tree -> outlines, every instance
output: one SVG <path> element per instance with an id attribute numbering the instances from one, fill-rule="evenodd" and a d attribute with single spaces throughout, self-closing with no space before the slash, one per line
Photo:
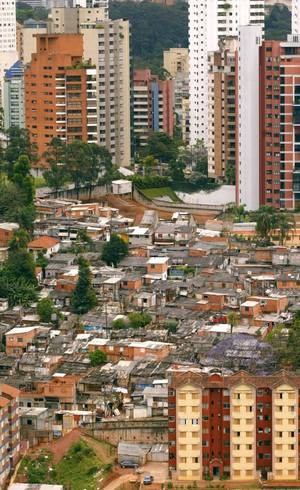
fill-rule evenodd
<path id="1" fill-rule="evenodd" d="M 89 353 L 89 359 L 92 366 L 94 367 L 98 366 L 107 362 L 107 354 L 103 351 L 99 349 L 97 349 L 94 351 Z"/>
<path id="2" fill-rule="evenodd" d="M 29 242 L 29 235 L 27 231 L 23 229 L 19 229 L 14 232 L 13 236 L 8 245 L 11 251 L 16 251 L 22 249 L 26 249 Z"/>
<path id="3" fill-rule="evenodd" d="M 7 178 L 8 177 L 0 174 L 0 217 L 5 220 L 19 223 L 20 227 L 26 230 L 30 233 L 32 232 L 36 212 L 33 203 L 25 205 L 26 197 L 21 189 L 14 183 Z"/>
<path id="4" fill-rule="evenodd" d="M 113 320 L 112 327 L 115 329 L 123 329 L 128 328 L 128 324 L 123 318 L 119 318 L 114 321 Z"/>
<path id="5" fill-rule="evenodd" d="M 10 177 L 13 170 L 13 166 L 20 156 L 26 155 L 31 163 L 34 163 L 37 159 L 37 150 L 35 144 L 31 143 L 29 131 L 23 128 L 19 128 L 15 126 L 11 126 L 6 132 L 7 137 L 8 141 L 4 154 L 3 158 L 5 163 L 7 167 L 8 176 Z"/>
<path id="6" fill-rule="evenodd" d="M 57 314 L 57 310 L 54 306 L 53 301 L 49 298 L 42 298 L 38 303 L 37 308 L 37 312 L 39 316 L 41 321 L 45 323 L 50 323 L 53 319 L 53 315 Z"/>
<path id="7" fill-rule="evenodd" d="M 287 6 L 280 4 L 281 5 L 275 4 L 271 9 L 268 15 L 266 15 L 265 22 L 265 38 L 273 40 L 287 40 L 287 35 L 291 33 L 291 13 Z"/>
<path id="8" fill-rule="evenodd" d="M 187 147 L 182 148 L 179 153 L 179 159 L 184 162 L 186 166 L 190 168 L 203 175 L 208 175 L 208 158 L 207 149 L 205 148 L 203 140 L 198 140 L 195 144 Z"/>
<path id="9" fill-rule="evenodd" d="M 152 316 L 146 313 L 133 312 L 128 315 L 129 322 L 129 326 L 132 328 L 136 328 L 135 329 L 144 327 L 152 321 Z"/>
<path id="10" fill-rule="evenodd" d="M 91 275 L 88 261 L 82 257 L 78 258 L 79 270 L 79 277 L 74 291 L 71 300 L 71 304 L 74 312 L 78 314 L 85 314 L 97 305 L 97 301 L 96 295 L 92 287 L 91 282 Z"/>
<path id="11" fill-rule="evenodd" d="M 10 306 L 21 305 L 28 307 L 32 302 L 36 301 L 37 297 L 35 286 L 31 283 L 27 281 L 22 277 L 15 277 L 10 273 L 3 267 L 0 271 L 0 297 L 7 298 Z"/>
<path id="12" fill-rule="evenodd" d="M 111 155 L 107 149 L 98 145 L 94 143 L 89 143 L 91 144 L 87 144 L 86 153 L 87 155 L 85 169 L 85 182 L 89 189 L 90 198 L 93 186 L 99 182 L 99 179 L 110 172 L 112 168 L 112 159 Z"/>
<path id="13" fill-rule="evenodd" d="M 169 171 L 170 177 L 174 183 L 183 182 L 185 181 L 185 176 L 184 172 L 185 168 L 185 163 L 182 161 L 170 161 L 168 167 L 169 165 Z"/>
<path id="14" fill-rule="evenodd" d="M 88 144 L 80 140 L 76 139 L 69 144 L 66 149 L 66 170 L 69 176 L 71 181 L 74 185 L 75 189 L 77 192 L 77 198 L 79 195 L 79 188 L 83 185 L 86 180 L 86 167 L 90 164 L 89 160 L 91 157 L 91 153 L 88 148 Z"/>
<path id="15" fill-rule="evenodd" d="M 256 221 L 256 229 L 258 236 L 264 240 L 269 241 L 271 232 L 276 228 L 276 211 L 273 207 L 269 206 L 263 206 L 258 209 L 254 214 Z"/>
<path id="16" fill-rule="evenodd" d="M 20 155 L 15 163 L 14 162 L 13 169 L 11 179 L 19 188 L 23 192 L 24 198 L 24 204 L 29 205 L 33 203 L 34 197 L 35 192 L 34 181 L 30 173 L 30 163 L 29 159 L 27 155 Z"/>
<path id="17" fill-rule="evenodd" d="M 295 227 L 295 220 L 293 215 L 289 213 L 281 211 L 277 214 L 276 221 L 276 227 L 278 228 L 279 232 L 279 240 L 281 245 L 283 245 L 287 238 L 288 238 L 290 231 L 294 229 Z"/>
<path id="18" fill-rule="evenodd" d="M 144 176 L 150 174 L 153 168 L 158 166 L 159 162 L 157 159 L 155 159 L 153 155 L 147 155 L 146 157 L 142 159 L 140 164 L 143 169 L 143 172 Z"/>
<path id="19" fill-rule="evenodd" d="M 108 265 L 112 265 L 117 266 L 122 259 L 128 255 L 128 244 L 121 238 L 116 234 L 112 234 L 110 238 L 109 242 L 105 243 L 102 252 L 101 259 Z"/>
<path id="20" fill-rule="evenodd" d="M 57 193 L 59 189 L 63 188 L 66 183 L 68 179 L 66 168 L 66 144 L 60 138 L 56 137 L 51 140 L 48 146 L 48 150 L 44 153 L 44 157 L 49 167 L 43 174 L 43 176 L 48 186 L 52 189 Z"/>
<path id="21" fill-rule="evenodd" d="M 41 267 L 42 269 L 43 274 L 43 278 L 45 278 L 45 270 L 49 262 L 45 254 L 46 254 L 46 250 L 44 249 L 38 251 L 36 261 L 36 266 Z"/>
<path id="22" fill-rule="evenodd" d="M 188 47 L 188 6 L 186 2 L 175 2 L 174 5 L 168 6 L 146 1 L 137 3 L 129 0 L 123 2 L 115 1 L 110 1 L 110 18 L 113 19 L 127 18 L 132 26 L 132 54 L 136 65 L 143 67 L 163 66 L 163 51 L 171 47 L 176 46 Z"/>
<path id="23" fill-rule="evenodd" d="M 238 318 L 236 313 L 234 312 L 230 312 L 227 316 L 228 323 L 230 324 L 230 328 L 231 334 L 233 333 L 233 329 L 237 324 L 238 322 Z"/>
<path id="24" fill-rule="evenodd" d="M 178 148 L 179 144 L 167 134 L 163 132 L 155 132 L 147 139 L 147 145 L 143 149 L 142 153 L 146 156 L 151 155 L 160 162 L 167 163 L 171 161 L 175 161 L 178 156 Z"/>
<path id="25" fill-rule="evenodd" d="M 5 264 L 5 270 L 8 275 L 16 279 L 22 278 L 27 282 L 35 286 L 36 286 L 37 282 L 35 274 L 35 263 L 33 257 L 31 253 L 24 249 L 17 249 L 9 252 L 8 258 Z"/>
<path id="26" fill-rule="evenodd" d="M 236 170 L 235 165 L 231 164 L 228 164 L 226 169 L 225 171 L 226 183 L 229 185 L 235 185 L 236 181 Z"/>

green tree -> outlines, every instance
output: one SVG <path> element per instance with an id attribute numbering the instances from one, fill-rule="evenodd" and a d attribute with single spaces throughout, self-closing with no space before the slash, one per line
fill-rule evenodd
<path id="1" fill-rule="evenodd" d="M 278 228 L 279 232 L 279 240 L 281 245 L 283 245 L 286 240 L 289 236 L 290 232 L 295 228 L 295 220 L 293 215 L 289 213 L 281 211 L 277 214 L 276 221 L 276 228 Z"/>
<path id="2" fill-rule="evenodd" d="M 24 205 L 29 205 L 33 203 L 34 197 L 35 192 L 34 181 L 30 173 L 30 163 L 29 159 L 27 155 L 20 155 L 16 161 L 13 166 L 13 171 L 11 176 L 11 180 L 17 185 L 22 192 L 24 197 Z"/>
<path id="3" fill-rule="evenodd" d="M 97 305 L 97 301 L 96 295 L 92 287 L 91 280 L 91 275 L 88 261 L 82 257 L 78 258 L 79 272 L 79 277 L 74 291 L 72 296 L 71 303 L 74 312 L 78 314 L 85 314 Z"/>
<path id="4" fill-rule="evenodd" d="M 276 211 L 273 207 L 269 206 L 263 206 L 258 209 L 254 214 L 256 222 L 256 232 L 260 238 L 266 241 L 270 241 L 270 235 L 276 228 L 277 222 L 276 215 Z"/>
<path id="5" fill-rule="evenodd" d="M 99 349 L 97 349 L 94 351 L 89 353 L 89 359 L 92 366 L 95 367 L 106 363 L 107 361 L 107 354 L 103 351 Z"/>
<path id="6" fill-rule="evenodd" d="M 143 169 L 143 172 L 144 176 L 147 175 L 151 174 L 152 171 L 159 163 L 157 159 L 155 159 L 153 155 L 148 155 L 142 159 L 140 163 L 140 164 Z"/>
<path id="7" fill-rule="evenodd" d="M 238 321 L 238 317 L 236 313 L 237 312 L 229 312 L 227 316 L 227 320 L 230 325 L 231 335 L 233 332 L 233 330 L 236 325 L 237 325 Z"/>
<path id="8" fill-rule="evenodd" d="M 113 329 L 124 329 L 128 327 L 128 323 L 122 318 L 119 318 L 114 321 L 113 321 L 112 325 Z"/>
<path id="9" fill-rule="evenodd" d="M 29 235 L 27 231 L 23 229 L 20 229 L 15 231 L 12 238 L 9 243 L 9 247 L 11 251 L 16 251 L 22 249 L 26 249 L 29 242 Z"/>
<path id="10" fill-rule="evenodd" d="M 3 156 L 7 171 L 9 177 L 11 177 L 13 170 L 14 165 L 20 157 L 26 155 L 31 163 L 31 164 L 37 161 L 37 152 L 36 145 L 32 143 L 30 139 L 30 135 L 28 129 L 20 128 L 13 126 L 7 130 L 6 133 L 8 141 Z"/>
<path id="11" fill-rule="evenodd" d="M 37 282 L 35 274 L 35 263 L 33 257 L 31 253 L 24 249 L 17 249 L 9 252 L 9 255 L 4 267 L 7 274 L 15 279 L 22 278 L 27 282 L 35 286 L 36 286 Z"/>
<path id="12" fill-rule="evenodd" d="M 152 318 L 150 314 L 137 312 L 133 312 L 128 315 L 129 325 L 131 328 L 135 328 L 135 329 L 144 327 L 152 321 Z"/>
<path id="13" fill-rule="evenodd" d="M 52 189 L 57 193 L 59 189 L 63 188 L 66 183 L 68 179 L 66 168 L 66 144 L 60 138 L 56 137 L 51 140 L 48 146 L 48 150 L 44 153 L 44 157 L 49 167 L 43 174 L 43 176 L 48 186 Z"/>
<path id="14" fill-rule="evenodd" d="M 158 69 L 163 66 L 163 51 L 172 47 L 177 46 L 188 47 L 188 3 L 180 1 L 171 6 L 161 5 L 145 1 L 139 3 L 128 0 L 120 2 L 116 0 L 110 1 L 110 19 L 116 19 L 125 18 L 129 20 L 132 27 L 131 38 L 132 54 L 136 66 L 156 68 Z"/>
<path id="15" fill-rule="evenodd" d="M 46 250 L 44 249 L 38 251 L 36 259 L 36 266 L 40 267 L 42 268 L 43 276 L 44 278 L 45 276 L 45 270 L 49 262 L 45 254 L 46 254 Z"/>
<path id="16" fill-rule="evenodd" d="M 280 4 L 275 4 L 270 10 L 269 14 L 265 17 L 265 38 L 271 40 L 287 40 L 287 35 L 291 33 L 291 13 L 287 6 Z"/>
<path id="17" fill-rule="evenodd" d="M 148 138 L 147 143 L 142 152 L 144 156 L 151 155 L 156 159 L 161 162 L 166 163 L 177 160 L 179 149 L 179 143 L 163 132 L 155 132 Z"/>
<path id="18" fill-rule="evenodd" d="M 235 165 L 229 164 L 228 164 L 225 171 L 226 183 L 229 185 L 235 185 L 236 181 L 236 170 Z"/>
<path id="19" fill-rule="evenodd" d="M 175 334 L 177 330 L 178 324 L 179 323 L 175 320 L 170 319 L 165 322 L 164 327 L 169 331 L 167 332 Z"/>
<path id="20" fill-rule="evenodd" d="M 85 171 L 85 184 L 89 187 L 90 198 L 93 186 L 98 183 L 101 177 L 103 178 L 104 176 L 109 174 L 112 169 L 112 160 L 111 155 L 107 149 L 98 145 L 94 143 L 89 143 L 91 144 L 87 144 L 86 151 L 87 156 L 86 160 Z"/>
<path id="21" fill-rule="evenodd" d="M 179 159 L 185 163 L 185 165 L 189 167 L 199 173 L 206 176 L 208 175 L 208 158 L 207 149 L 205 148 L 203 140 L 198 140 L 195 144 L 187 147 L 183 147 L 179 152 Z"/>
<path id="22" fill-rule="evenodd" d="M 85 183 L 86 179 L 86 168 L 90 163 L 91 153 L 88 148 L 88 144 L 80 140 L 76 139 L 69 144 L 66 149 L 66 170 L 69 176 L 71 181 L 74 185 L 75 189 L 77 192 L 77 197 L 79 197 L 79 190 L 81 186 Z"/>
<path id="23" fill-rule="evenodd" d="M 175 183 L 185 182 L 185 176 L 184 172 L 185 168 L 186 167 L 184 162 L 182 161 L 170 161 L 168 167 L 169 165 L 169 173 L 171 180 Z"/>
<path id="24" fill-rule="evenodd" d="M 3 267 L 0 271 L 0 297 L 7 298 L 10 306 L 21 305 L 28 307 L 32 302 L 36 301 L 37 297 L 35 285 L 27 281 L 22 277 L 15 277 Z"/>
<path id="25" fill-rule="evenodd" d="M 116 234 L 112 234 L 109 241 L 104 245 L 102 252 L 101 259 L 108 265 L 112 265 L 117 266 L 122 259 L 128 255 L 128 244 L 121 238 Z"/>
<path id="26" fill-rule="evenodd" d="M 38 303 L 37 308 L 37 312 L 39 316 L 41 321 L 45 323 L 49 323 L 52 321 L 53 315 L 57 315 L 57 311 L 54 305 L 52 300 L 49 298 L 42 298 Z"/>

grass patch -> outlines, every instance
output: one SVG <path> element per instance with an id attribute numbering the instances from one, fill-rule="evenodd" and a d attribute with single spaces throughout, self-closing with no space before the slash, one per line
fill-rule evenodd
<path id="1" fill-rule="evenodd" d="M 24 457 L 21 463 L 18 475 L 29 483 L 35 483 L 62 484 L 66 489 L 79 490 L 85 489 L 88 490 L 95 490 L 99 487 L 99 482 L 112 470 L 113 464 L 109 463 L 104 464 L 94 449 L 81 439 L 80 441 L 72 445 L 69 451 L 61 460 L 58 464 L 53 465 L 53 456 L 51 452 L 43 451 L 37 455 Z"/>
<path id="2" fill-rule="evenodd" d="M 138 190 L 149 199 L 161 198 L 166 196 L 170 198 L 172 202 L 181 202 L 181 201 L 173 190 L 169 187 L 156 187 L 158 188 L 140 189 Z"/>

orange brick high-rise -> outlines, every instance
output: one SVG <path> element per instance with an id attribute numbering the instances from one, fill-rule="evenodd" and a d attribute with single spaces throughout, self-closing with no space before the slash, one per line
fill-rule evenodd
<path id="1" fill-rule="evenodd" d="M 66 142 L 70 142 L 75 139 L 87 140 L 87 70 L 83 66 L 83 36 L 79 34 L 62 34 L 56 35 L 46 34 L 37 36 L 37 52 L 33 55 L 30 63 L 25 72 L 25 115 L 26 127 L 30 132 L 32 141 L 36 143 L 39 157 L 47 150 L 47 146 L 53 137 L 59 137 Z"/>

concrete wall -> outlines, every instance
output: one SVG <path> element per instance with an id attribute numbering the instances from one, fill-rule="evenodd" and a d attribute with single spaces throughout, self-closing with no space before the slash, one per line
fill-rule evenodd
<path id="1" fill-rule="evenodd" d="M 126 442 L 149 443 L 168 443 L 168 422 L 167 418 L 157 418 L 155 419 L 145 419 L 139 420 L 135 419 L 127 420 L 116 420 L 104 421 L 94 424 L 92 424 L 86 427 L 86 432 L 94 437 L 108 442 L 116 446 L 121 441 Z"/>

